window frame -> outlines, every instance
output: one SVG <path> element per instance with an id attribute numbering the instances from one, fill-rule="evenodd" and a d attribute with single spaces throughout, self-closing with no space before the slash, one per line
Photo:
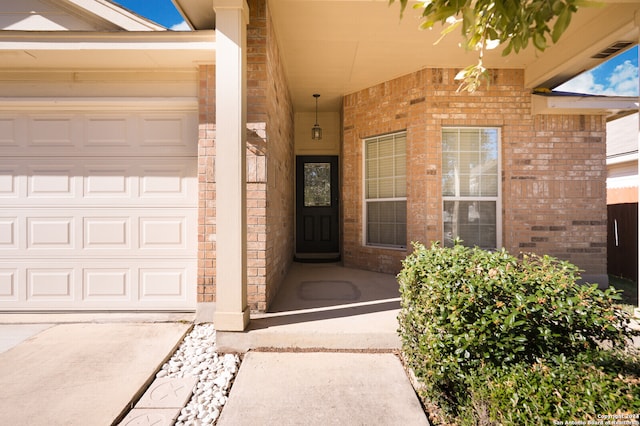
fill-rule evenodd
<path id="1" fill-rule="evenodd" d="M 406 207 L 407 203 L 407 194 L 408 184 L 407 179 L 408 173 L 407 154 L 408 134 L 406 130 L 399 131 L 373 136 L 362 139 L 362 174 L 361 178 L 362 186 L 361 198 L 362 204 L 362 245 L 368 247 L 382 249 L 386 249 L 402 251 L 406 251 L 408 244 L 406 239 L 404 245 L 386 244 L 372 243 L 368 241 L 368 203 L 370 202 L 405 201 L 405 237 L 407 237 L 407 218 L 408 216 Z M 403 135 L 405 139 L 405 197 L 367 198 L 367 142 L 381 139 L 393 136 L 394 138 L 399 135 Z M 396 177 L 394 170 L 394 178 Z"/>
<path id="2" fill-rule="evenodd" d="M 452 126 L 442 126 L 440 133 L 440 143 L 441 159 L 440 163 L 441 169 L 441 180 L 440 178 L 441 189 L 440 193 L 441 197 L 440 207 L 442 216 L 440 221 L 441 229 L 441 234 L 443 238 L 443 245 L 446 245 L 445 240 L 445 232 L 444 207 L 445 201 L 467 201 L 471 202 L 476 201 L 480 202 L 485 201 L 495 201 L 496 207 L 495 217 L 496 219 L 496 245 L 493 249 L 500 250 L 503 246 L 503 242 L 502 235 L 503 231 L 502 226 L 502 176 L 503 172 L 502 161 L 502 128 L 498 126 Z M 445 130 L 495 130 L 497 133 L 497 170 L 496 174 L 497 182 L 497 196 L 456 196 L 444 195 L 444 160 L 443 137 Z M 467 245 L 467 243 L 463 241 L 463 244 Z M 461 150 L 458 148 L 458 154 Z"/>

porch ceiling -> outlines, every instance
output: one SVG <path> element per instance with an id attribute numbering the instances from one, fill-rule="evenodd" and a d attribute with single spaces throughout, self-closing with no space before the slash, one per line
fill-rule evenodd
<path id="1" fill-rule="evenodd" d="M 462 68 L 477 61 L 475 52 L 467 52 L 458 47 L 460 33 L 454 32 L 435 45 L 440 36 L 440 30 L 424 31 L 419 29 L 419 11 L 408 8 L 402 20 L 399 16 L 399 4 L 388 5 L 388 0 L 269 0 L 269 6 L 296 112 L 313 111 L 315 103 L 312 93 L 320 93 L 319 106 L 320 111 L 337 111 L 341 108 L 342 96 L 426 67 L 445 67 Z M 490 52 L 484 57 L 487 67 L 525 69 L 525 84 L 529 87 L 553 87 L 605 60 L 590 58 L 616 41 L 624 40 L 638 43 L 638 29 L 634 19 L 640 12 L 640 2 L 636 0 L 605 0 L 603 7 L 581 8 L 560 42 L 539 54 L 531 47 L 517 55 L 501 56 L 502 47 Z M 196 29 L 205 29 L 206 24 L 193 21 L 211 6 L 211 0 L 174 0 L 188 19 Z"/>

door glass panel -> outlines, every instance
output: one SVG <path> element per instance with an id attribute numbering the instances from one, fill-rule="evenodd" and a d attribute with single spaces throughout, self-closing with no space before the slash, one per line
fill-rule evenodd
<path id="1" fill-rule="evenodd" d="M 331 207 L 331 163 L 304 163 L 304 207 Z"/>

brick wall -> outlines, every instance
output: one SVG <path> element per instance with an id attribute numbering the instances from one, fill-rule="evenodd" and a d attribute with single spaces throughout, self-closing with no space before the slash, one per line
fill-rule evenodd
<path id="1" fill-rule="evenodd" d="M 261 301 L 264 305 L 258 304 L 257 309 L 262 310 L 271 303 L 293 260 L 294 246 L 294 192 L 295 188 L 294 123 L 293 108 L 274 30 L 268 8 L 267 10 L 267 81 L 267 135 L 268 139 L 267 188 L 267 229 L 265 255 L 266 265 L 266 284 L 265 293 Z"/>
<path id="2" fill-rule="evenodd" d="M 248 283 L 248 300 L 250 308 L 255 311 L 264 311 L 273 298 L 293 258 L 293 187 L 294 183 L 293 158 L 293 110 L 275 36 L 271 22 L 268 8 L 264 0 L 251 0 L 249 4 L 251 14 L 247 37 L 248 48 L 247 65 L 248 106 L 247 117 L 249 132 L 247 151 L 247 201 L 248 215 L 247 219 L 248 245 L 247 249 Z"/>
<path id="3" fill-rule="evenodd" d="M 216 215 L 215 156 L 215 66 L 211 65 L 200 66 L 199 73 L 199 113 L 198 158 L 198 186 L 199 190 L 198 209 L 198 255 L 197 302 L 215 302 L 215 280 L 216 226 L 215 219 Z"/>
<path id="4" fill-rule="evenodd" d="M 251 310 L 265 310 L 264 297 L 267 285 L 266 270 L 266 247 L 267 225 L 266 220 L 267 190 L 267 161 L 268 157 L 267 136 L 267 113 L 266 109 L 267 87 L 267 57 L 266 52 L 267 36 L 266 6 L 264 1 L 253 0 L 248 2 L 250 11 L 250 23 L 247 29 L 247 125 L 249 129 L 247 148 L 247 286 L 247 298 Z"/>
<path id="5" fill-rule="evenodd" d="M 455 92 L 459 84 L 453 80 L 457 69 L 425 69 L 347 96 L 344 100 L 344 143 L 342 152 L 344 229 L 343 236 L 343 253 L 346 265 L 393 273 L 398 272 L 405 251 L 367 247 L 363 245 L 362 180 L 362 139 L 390 132 L 407 130 L 407 229 L 408 241 L 419 241 L 429 245 L 432 240 L 442 240 L 441 153 L 441 131 L 443 126 L 489 126 L 502 128 L 502 245 L 514 254 L 523 251 L 546 253 L 574 262 L 589 274 L 606 274 L 606 212 L 605 119 L 600 116 L 531 116 L 531 94 L 523 85 L 523 70 L 494 70 L 491 85 L 472 94 Z"/>
<path id="6" fill-rule="evenodd" d="M 254 311 L 265 311 L 293 259 L 293 187 L 294 183 L 293 158 L 293 112 L 278 48 L 264 0 L 251 0 L 249 4 L 250 10 L 250 23 L 247 29 L 247 295 L 249 307 Z M 215 66 L 200 66 L 200 110 L 198 167 L 199 191 L 198 302 L 215 302 L 215 236 L 216 232 L 215 209 Z"/>
<path id="7" fill-rule="evenodd" d="M 570 261 L 585 270 L 585 274 L 606 274 L 607 219 L 606 202 L 606 124 L 603 116 L 571 116 L 555 115 L 551 116 L 536 116 L 533 125 L 533 139 L 521 138 L 508 145 L 505 150 L 512 164 L 508 169 L 505 162 L 505 180 L 508 184 L 511 201 L 505 205 L 504 222 L 509 225 L 508 249 L 550 254 Z"/>

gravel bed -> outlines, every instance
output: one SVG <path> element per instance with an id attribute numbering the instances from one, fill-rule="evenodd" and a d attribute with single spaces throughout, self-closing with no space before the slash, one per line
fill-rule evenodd
<path id="1" fill-rule="evenodd" d="M 168 362 L 164 364 L 156 376 L 157 378 L 166 377 L 180 378 L 185 377 L 198 377 L 192 398 L 182 410 L 175 425 L 180 426 L 202 426 L 215 424 L 227 399 L 231 384 L 239 367 L 240 360 L 237 354 L 218 354 L 216 346 L 216 334 L 213 324 L 197 324 L 186 337 Z"/>

